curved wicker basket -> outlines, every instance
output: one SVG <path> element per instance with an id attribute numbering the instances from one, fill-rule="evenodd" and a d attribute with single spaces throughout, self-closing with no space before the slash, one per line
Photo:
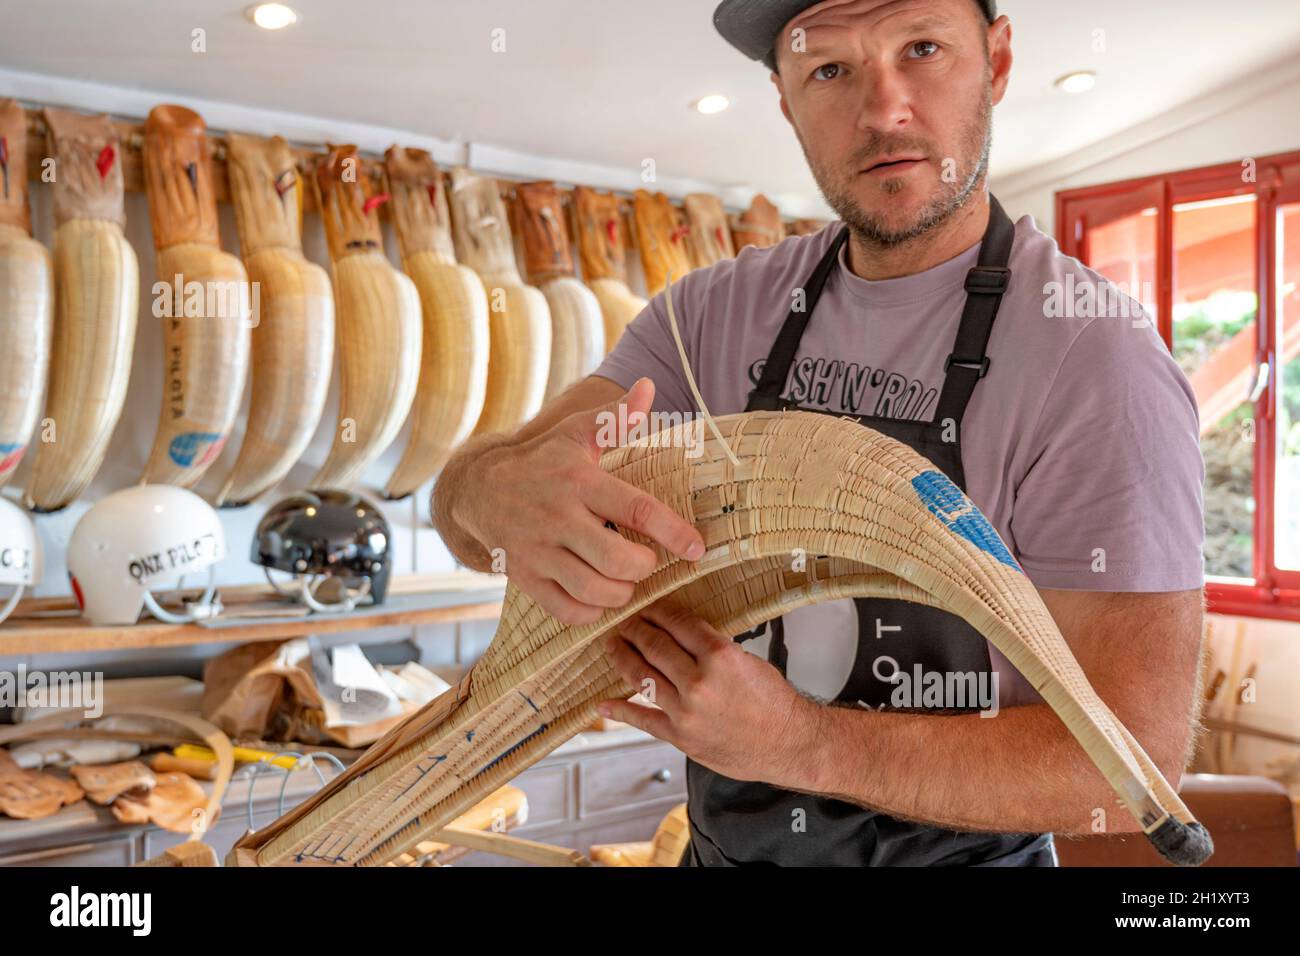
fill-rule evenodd
<path id="1" fill-rule="evenodd" d="M 421 304 L 423 333 L 418 383 L 410 414 L 410 438 L 385 487 L 385 497 L 398 500 L 414 492 L 440 471 L 455 449 L 471 435 L 486 402 L 489 367 L 490 325 L 487 294 L 477 274 L 455 260 L 448 200 L 441 173 L 428 151 L 392 146 L 385 152 L 385 189 L 392 197 L 388 208 L 399 240 L 403 270 L 414 282 Z"/>
<path id="2" fill-rule="evenodd" d="M 463 681 L 382 738 L 344 775 L 291 814 L 237 843 L 230 862 L 242 865 L 373 865 L 402 853 L 590 723 L 600 700 L 632 694 L 603 654 L 603 637 L 634 612 L 668 593 L 730 635 L 809 603 L 856 596 L 901 598 L 942 608 L 961 616 L 996 645 L 1053 707 L 1164 856 L 1178 863 L 1200 863 L 1212 852 L 1209 838 L 1137 743 L 1093 691 L 1034 588 L 985 518 L 955 485 L 909 447 L 850 421 L 804 412 L 761 412 L 718 418 L 716 423 L 739 462 L 730 462 L 716 438 L 690 443 L 682 425 L 603 455 L 601 467 L 661 499 L 701 530 L 708 549 L 695 565 L 660 553 L 660 567 L 638 585 L 633 602 L 587 626 L 564 626 L 511 585 L 497 634 L 481 660 Z"/>
<path id="3" fill-rule="evenodd" d="M 305 451 L 324 413 L 334 361 L 335 313 L 329 275 L 320 266 L 307 260 L 302 251 L 301 231 L 303 184 L 287 141 L 278 136 L 267 139 L 227 133 L 227 164 L 243 262 L 259 305 L 251 333 L 251 395 L 243 440 L 237 457 L 213 504 L 237 508 L 254 500 L 282 481 Z"/>
<path id="4" fill-rule="evenodd" d="M 354 144 L 335 145 L 311 178 L 329 247 L 335 298 L 335 349 L 339 388 L 338 416 L 329 453 L 307 488 L 349 488 L 363 480 L 368 469 L 398 437 L 416 397 L 421 366 L 423 329 L 420 296 L 413 280 L 393 267 L 385 254 L 378 210 L 385 194 L 376 194 L 366 166 Z"/>
<path id="5" fill-rule="evenodd" d="M 156 276 L 155 311 L 165 303 L 162 354 L 158 357 L 164 382 L 157 429 L 140 482 L 193 488 L 218 459 L 240 409 L 250 358 L 250 285 L 242 261 L 220 249 L 216 192 L 205 123 L 200 115 L 178 104 L 153 107 L 145 123 L 144 178 L 156 255 Z"/>
<path id="6" fill-rule="evenodd" d="M 57 424 L 56 440 L 36 443 L 32 468 L 24 494 L 24 505 L 40 514 L 59 511 L 81 495 L 91 483 L 106 455 L 127 396 L 139 303 L 139 270 L 136 254 L 124 235 L 124 182 L 118 131 L 107 115 L 89 116 L 53 109 L 44 110 L 48 152 L 59 171 L 52 188 L 56 227 L 54 235 L 54 315 L 48 380 L 43 418 Z"/>
<path id="7" fill-rule="evenodd" d="M 14 476 L 39 421 L 51 356 L 54 297 L 51 255 L 48 250 L 31 236 L 31 222 L 27 191 L 27 148 L 26 113 L 15 99 L 0 99 L 0 312 L 0 488 Z"/>

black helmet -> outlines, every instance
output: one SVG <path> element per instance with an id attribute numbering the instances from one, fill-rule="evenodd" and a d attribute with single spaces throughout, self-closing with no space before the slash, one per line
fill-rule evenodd
<path id="1" fill-rule="evenodd" d="M 384 601 L 392 560 L 392 536 L 388 522 L 374 503 L 351 491 L 321 489 L 297 493 L 271 506 L 258 524 L 251 550 L 251 560 L 267 569 L 267 577 L 279 592 L 287 594 L 270 577 L 270 569 L 294 574 L 299 583 L 296 597 L 317 611 L 348 610 L 368 592 L 376 605 Z M 316 587 L 326 578 L 332 578 L 345 588 L 358 587 L 336 602 L 324 604 L 315 598 Z"/>

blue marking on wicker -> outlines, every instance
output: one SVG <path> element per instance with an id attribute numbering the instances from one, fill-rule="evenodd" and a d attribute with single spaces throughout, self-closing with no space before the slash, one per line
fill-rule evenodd
<path id="1" fill-rule="evenodd" d="M 1023 569 L 1017 563 L 995 530 L 984 516 L 953 482 L 941 472 L 932 470 L 918 475 L 910 482 L 928 510 L 942 521 L 947 528 L 1004 564 L 1022 573 Z"/>
<path id="2" fill-rule="evenodd" d="M 542 723 L 536 730 L 530 733 L 515 744 L 508 748 L 482 767 L 474 775 L 473 779 L 485 772 L 506 758 L 515 751 L 524 746 L 527 742 L 545 732 L 548 726 L 548 723 Z"/>
<path id="3" fill-rule="evenodd" d="M 417 777 L 402 791 L 400 795 L 404 795 L 419 783 L 422 778 L 436 767 L 440 763 L 446 759 L 446 754 L 433 756 L 433 763 L 426 767 L 422 767 L 417 764 Z"/>
<path id="4" fill-rule="evenodd" d="M 347 862 L 345 853 L 356 839 L 354 835 L 337 854 L 328 854 L 324 852 L 326 841 L 331 834 L 327 833 L 314 845 L 309 845 L 293 857 L 295 863 L 302 863 L 307 860 L 313 860 L 330 863 Z"/>

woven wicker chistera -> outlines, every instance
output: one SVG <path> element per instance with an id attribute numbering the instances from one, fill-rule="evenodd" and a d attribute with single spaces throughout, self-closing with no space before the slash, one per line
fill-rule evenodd
<path id="1" fill-rule="evenodd" d="M 385 736 L 328 787 L 288 815 L 239 841 L 228 862 L 239 865 L 377 865 L 404 852 L 592 722 L 598 701 L 632 694 L 603 654 L 603 636 L 640 608 L 670 593 L 726 634 L 738 634 L 772 617 L 812 603 L 859 595 L 898 598 L 939 607 L 965 619 L 1001 651 L 1054 709 L 1161 852 L 1175 863 L 1200 864 L 1211 852 L 1210 840 L 1142 749 L 1093 691 L 1034 588 L 987 520 L 952 482 L 909 447 L 845 419 L 803 412 L 760 412 L 718 418 L 718 437 L 705 438 L 688 423 L 604 454 L 601 467 L 664 501 L 702 531 L 707 555 L 694 565 L 659 552 L 659 569 L 637 586 L 633 602 L 589 625 L 565 627 L 512 585 L 508 587 L 499 630 L 483 657 L 464 680 Z"/>

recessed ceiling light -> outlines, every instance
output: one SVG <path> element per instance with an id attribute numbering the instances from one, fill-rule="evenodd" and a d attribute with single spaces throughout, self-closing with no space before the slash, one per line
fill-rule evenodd
<path id="1" fill-rule="evenodd" d="M 1097 76 L 1093 71 L 1080 71 L 1068 74 L 1056 80 L 1054 85 L 1066 93 L 1077 94 L 1088 92 L 1095 87 Z"/>
<path id="2" fill-rule="evenodd" d="M 279 3 L 261 3 L 247 8 L 244 13 L 251 21 L 261 28 L 269 30 L 278 30 L 292 25 L 297 22 L 298 16 L 295 11 L 286 5 Z"/>
<path id="3" fill-rule="evenodd" d="M 702 114 L 716 114 L 728 108 L 730 104 L 729 99 L 725 96 L 718 94 L 713 94 L 702 97 L 691 105 Z"/>

